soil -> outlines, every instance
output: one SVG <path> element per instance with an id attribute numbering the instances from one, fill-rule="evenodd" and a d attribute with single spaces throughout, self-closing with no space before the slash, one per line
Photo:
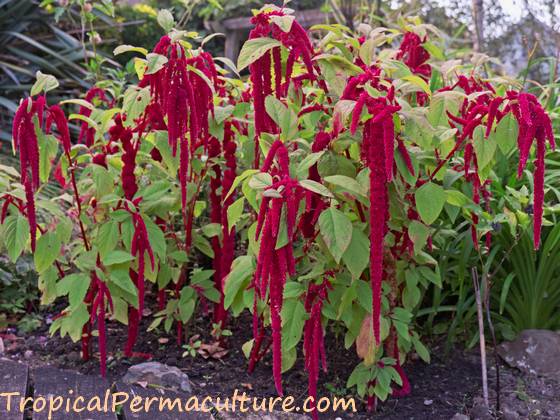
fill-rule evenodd
<path id="1" fill-rule="evenodd" d="M 365 404 L 357 401 L 357 413 L 330 413 L 319 418 L 388 419 L 450 419 L 457 413 L 471 414 L 471 418 L 493 418 L 481 412 L 481 387 L 479 358 L 475 351 L 454 350 L 445 358 L 442 346 L 431 342 L 432 363 L 426 364 L 416 358 L 404 365 L 412 386 L 412 394 L 403 398 L 390 398 L 384 403 L 380 403 L 375 414 L 367 412 Z M 235 389 L 256 397 L 276 397 L 271 376 L 271 354 L 266 355 L 252 374 L 247 374 L 247 361 L 241 349 L 243 343 L 252 338 L 251 321 L 248 314 L 231 320 L 229 326 L 233 336 L 227 338 L 228 352 L 219 359 L 183 356 L 185 350 L 177 346 L 173 329 L 169 335 L 162 332 L 144 332 L 138 339 L 135 351 L 153 355 L 152 360 L 179 367 L 189 376 L 196 394 L 226 397 L 232 395 Z M 74 343 L 67 337 L 62 339 L 57 335 L 49 337 L 48 326 L 44 324 L 31 334 L 4 334 L 4 344 L 7 356 L 15 360 L 21 360 L 33 367 L 46 365 L 75 370 L 85 374 L 99 374 L 99 360 L 95 357 L 85 362 L 80 359 L 80 343 Z M 502 365 L 502 405 L 511 416 L 506 418 L 560 418 L 560 381 L 528 378 Z M 328 334 L 326 345 L 328 373 L 321 373 L 318 396 L 356 397 L 345 387 L 346 379 L 358 361 L 354 348 L 344 350 L 343 337 L 339 342 L 333 334 Z M 111 321 L 108 325 L 108 339 L 109 359 L 107 377 L 112 382 L 121 379 L 130 365 L 146 361 L 141 358 L 126 359 L 121 353 L 126 337 L 126 327 Z M 300 356 L 293 369 L 283 375 L 284 393 L 295 397 L 300 404 L 307 395 L 307 376 Z M 209 317 L 201 316 L 189 326 L 188 336 L 199 335 L 203 343 L 212 343 L 208 333 Z M 141 332 L 147 329 L 151 316 L 142 321 Z M 55 315 L 54 311 L 42 314 L 46 320 Z M 491 388 L 495 373 L 490 369 Z M 94 338 L 94 356 L 97 343 Z M 491 389 L 491 397 L 495 396 Z"/>

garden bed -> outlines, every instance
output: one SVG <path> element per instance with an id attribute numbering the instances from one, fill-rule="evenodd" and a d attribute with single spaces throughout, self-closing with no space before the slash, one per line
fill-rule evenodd
<path id="1" fill-rule="evenodd" d="M 197 395 L 231 396 L 235 389 L 256 397 L 277 396 L 271 378 L 271 354 L 267 355 L 251 375 L 247 373 L 247 361 L 241 350 L 243 343 L 251 338 L 251 331 L 245 327 L 251 322 L 246 316 L 231 320 L 232 336 L 227 339 L 228 352 L 219 359 L 186 356 L 181 357 L 185 349 L 178 347 L 173 334 L 146 332 L 140 335 L 135 351 L 152 354 L 155 361 L 178 367 L 187 373 L 193 384 L 193 390 Z M 448 358 L 438 357 L 444 353 L 440 345 L 432 343 L 432 364 L 426 364 L 420 360 L 414 360 L 406 364 L 406 369 L 412 384 L 412 394 L 403 398 L 391 398 L 386 402 L 379 405 L 376 418 L 394 419 L 413 418 L 451 418 L 454 414 L 468 411 L 480 388 L 480 371 L 477 354 L 473 352 L 453 351 Z M 5 339 L 6 354 L 12 359 L 23 361 L 33 367 L 48 365 L 94 375 L 99 373 L 99 362 L 98 357 L 84 363 L 80 358 L 80 344 L 71 342 L 69 338 L 62 339 L 57 335 L 50 338 L 45 324 L 33 333 L 20 336 L 16 330 L 13 336 L 7 335 Z M 358 361 L 354 348 L 343 350 L 343 340 L 338 341 L 334 335 L 329 335 L 326 343 L 328 373 L 320 376 L 318 396 L 356 397 L 345 386 L 348 373 Z M 285 394 L 294 396 L 300 404 L 307 397 L 307 377 L 300 357 L 295 368 L 286 373 L 283 380 Z M 143 358 L 126 359 L 119 353 L 111 353 L 109 359 L 107 375 L 110 382 L 118 381 L 123 376 L 130 365 L 143 362 Z M 126 327 L 112 322 L 108 329 L 108 348 L 121 348 L 126 336 Z M 212 339 L 207 334 L 208 319 L 201 317 L 189 326 L 188 336 L 200 334 L 203 343 L 210 343 Z M 345 418 L 372 418 L 363 403 L 359 401 L 356 414 L 337 413 Z M 149 318 L 145 318 L 141 327 L 145 330 L 148 326 Z M 47 320 L 57 313 L 53 312 L 43 314 Z"/>

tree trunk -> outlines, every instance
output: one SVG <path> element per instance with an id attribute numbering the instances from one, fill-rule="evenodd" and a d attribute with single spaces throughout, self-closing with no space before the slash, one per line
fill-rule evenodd
<path id="1" fill-rule="evenodd" d="M 473 47 L 476 52 L 482 52 L 484 48 L 484 33 L 483 29 L 484 25 L 484 0 L 472 0 L 472 14 L 473 18 L 474 26 Z"/>

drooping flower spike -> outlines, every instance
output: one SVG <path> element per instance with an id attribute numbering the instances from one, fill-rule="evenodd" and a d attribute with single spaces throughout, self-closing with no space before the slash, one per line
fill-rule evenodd
<path id="1" fill-rule="evenodd" d="M 282 323 L 280 314 L 282 309 L 284 285 L 288 275 L 295 275 L 295 260 L 293 254 L 293 243 L 297 218 L 297 210 L 304 193 L 298 182 L 289 176 L 289 161 L 287 149 L 281 141 L 275 141 L 272 146 L 261 168 L 261 172 L 268 172 L 278 180 L 264 192 L 258 219 L 255 239 L 260 242 L 256 268 L 252 283 L 255 293 L 254 297 L 255 301 L 254 308 L 258 299 L 265 299 L 267 295 L 270 302 L 272 335 L 273 361 L 273 373 L 275 385 L 278 394 L 282 396 L 281 369 L 282 350 L 281 345 L 281 335 Z M 287 240 L 283 246 L 277 248 L 281 228 L 281 224 L 286 224 Z M 253 331 L 256 341 L 258 336 L 258 314 L 256 309 L 253 314 Z M 273 167 L 275 158 L 279 165 Z"/>
<path id="2" fill-rule="evenodd" d="M 305 356 L 305 369 L 308 374 L 308 395 L 313 398 L 312 405 L 313 410 L 312 413 L 314 419 L 318 418 L 316 407 L 317 395 L 317 384 L 319 376 L 319 370 L 321 365 L 324 372 L 327 373 L 326 355 L 324 345 L 324 335 L 321 317 L 323 304 L 328 298 L 328 292 L 332 287 L 330 279 L 335 274 L 332 272 L 326 272 L 321 284 L 310 283 L 305 298 L 305 303 L 304 307 L 309 316 L 304 325 L 303 336 L 304 341 L 303 345 Z"/>
<path id="3" fill-rule="evenodd" d="M 401 43 L 396 57 L 407 65 L 413 73 L 421 77 L 424 81 L 429 81 L 432 71 L 431 66 L 426 62 L 430 57 L 429 52 L 421 45 L 426 41 L 427 35 L 423 39 L 417 34 L 413 32 L 406 32 Z M 428 95 L 424 92 L 418 92 L 416 95 L 417 103 L 420 105 L 424 105 L 428 99 Z"/>
<path id="4" fill-rule="evenodd" d="M 370 278 L 373 296 L 372 303 L 373 328 L 376 344 L 380 343 L 381 292 L 382 288 L 384 239 L 387 232 L 388 208 L 388 202 L 387 183 L 393 179 L 394 165 L 395 132 L 393 119 L 400 106 L 395 102 L 393 86 L 388 89 L 380 83 L 379 73 L 376 68 L 371 68 L 368 72 L 350 79 L 342 98 L 357 100 L 353 111 L 350 131 L 354 133 L 360 123 L 362 111 L 365 107 L 371 117 L 363 125 L 361 150 L 362 158 L 370 171 Z M 362 87 L 365 82 L 369 82 L 375 87 L 386 92 L 385 96 L 381 96 L 374 98 Z"/>
<path id="5" fill-rule="evenodd" d="M 503 112 L 511 110 L 517 121 L 519 126 L 519 131 L 517 143 L 520 154 L 518 168 L 518 177 L 521 177 L 523 171 L 526 165 L 532 144 L 536 142 L 536 155 L 534 165 L 535 166 L 533 191 L 534 193 L 534 219 L 533 230 L 534 246 L 537 250 L 540 244 L 544 199 L 544 160 L 546 149 L 546 142 L 548 141 L 550 147 L 554 150 L 556 146 L 551 122 L 550 118 L 537 99 L 534 95 L 527 93 L 522 93 L 514 91 L 508 91 L 506 96 L 509 102 Z"/>
<path id="6" fill-rule="evenodd" d="M 249 66 L 254 108 L 255 132 L 255 167 L 257 167 L 260 160 L 259 137 L 262 132 L 276 133 L 278 129 L 276 125 L 265 109 L 265 98 L 274 93 L 277 98 L 281 98 L 287 94 L 290 82 L 296 82 L 292 75 L 295 63 L 301 58 L 308 73 L 302 76 L 310 80 L 316 80 L 316 75 L 320 73 L 318 66 L 313 63 L 314 50 L 308 35 L 301 25 L 293 19 L 288 28 L 282 27 L 276 23 L 274 18 L 287 16 L 283 9 L 279 9 L 261 11 L 251 18 L 251 23 L 256 26 L 250 31 L 249 39 L 269 37 L 281 42 L 283 46 L 288 50 L 288 54 L 284 77 L 282 76 L 283 70 L 280 47 L 275 47 L 268 51 Z M 326 85 L 323 81 L 319 81 L 321 86 L 326 90 Z"/>
<path id="7" fill-rule="evenodd" d="M 85 145 L 89 147 L 93 145 L 95 136 L 95 128 L 90 126 L 86 121 L 82 121 L 78 138 L 78 143 L 85 143 Z M 110 101 L 106 94 L 104 90 L 98 87 L 91 87 L 87 92 L 84 98 L 84 100 L 92 104 L 96 97 L 100 101 L 108 105 Z M 87 117 L 91 117 L 92 110 L 85 106 L 80 106 L 78 114 Z"/>
<path id="8" fill-rule="evenodd" d="M 43 120 L 43 115 L 46 104 L 44 96 L 38 96 L 35 100 L 28 98 L 22 101 L 15 114 L 12 127 L 13 149 L 19 151 L 20 159 L 20 165 L 21 183 L 24 185 L 26 198 L 26 214 L 29 223 L 31 243 L 31 249 L 35 252 L 37 223 L 35 205 L 34 193 L 39 186 L 39 153 L 35 123 L 36 120 L 39 130 L 42 126 Z"/>

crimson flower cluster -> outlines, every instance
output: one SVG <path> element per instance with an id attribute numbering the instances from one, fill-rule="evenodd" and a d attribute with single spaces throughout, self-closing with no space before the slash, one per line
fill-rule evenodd
<path id="1" fill-rule="evenodd" d="M 362 111 L 365 107 L 369 115 L 375 116 L 366 121 L 363 126 L 361 152 L 362 158 L 370 171 L 369 177 L 370 181 L 370 278 L 373 296 L 373 327 L 376 343 L 380 343 L 381 290 L 383 275 L 383 263 L 384 239 L 388 229 L 387 224 L 389 214 L 387 184 L 393 180 L 395 135 L 393 116 L 401 108 L 395 101 L 393 86 L 388 89 L 380 83 L 380 70 L 375 67 L 366 70 L 366 72 L 350 79 L 341 98 L 357 100 L 352 116 L 350 131 L 354 134 L 360 122 Z M 368 82 L 380 90 L 385 92 L 385 96 L 372 97 L 362 86 Z"/>
<path id="2" fill-rule="evenodd" d="M 25 188 L 26 200 L 26 214 L 29 222 L 31 242 L 31 249 L 35 252 L 37 226 L 34 193 L 39 185 L 39 152 L 35 127 L 36 120 L 40 129 L 43 124 L 43 116 L 46 103 L 44 96 L 38 96 L 35 100 L 28 98 L 23 101 L 18 108 L 14 117 L 12 133 L 14 150 L 19 150 L 20 160 L 21 181 Z"/>
<path id="3" fill-rule="evenodd" d="M 257 299 L 265 300 L 268 290 L 270 299 L 273 357 L 273 374 L 277 392 L 282 396 L 281 369 L 281 318 L 280 314 L 282 309 L 284 284 L 288 275 L 295 275 L 295 260 L 293 254 L 293 241 L 299 204 L 303 194 L 298 182 L 289 176 L 289 160 L 287 148 L 281 141 L 275 141 L 272 146 L 261 168 L 261 172 L 268 172 L 277 179 L 264 193 L 261 204 L 256 229 L 256 240 L 260 240 L 260 245 L 256 269 L 252 285 L 255 292 L 254 299 L 253 332 L 256 341 L 258 334 L 258 326 Z M 285 243 L 278 243 L 283 225 L 286 229 L 286 238 Z M 278 167 L 272 167 L 275 158 L 277 159 Z"/>

